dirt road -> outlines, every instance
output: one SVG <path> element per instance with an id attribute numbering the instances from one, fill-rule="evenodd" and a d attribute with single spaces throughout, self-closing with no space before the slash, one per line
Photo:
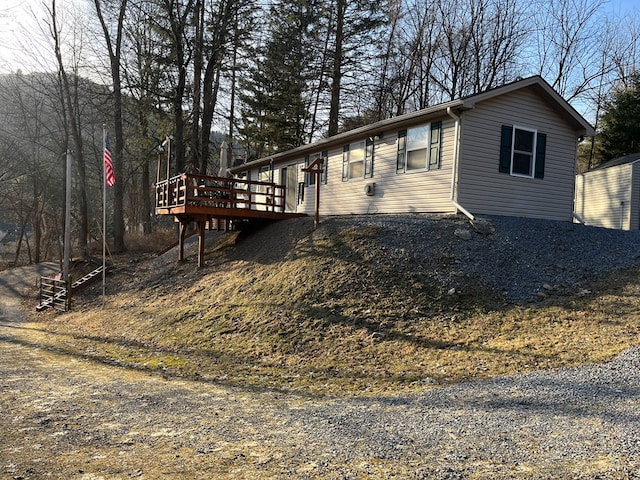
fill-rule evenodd
<path id="1" fill-rule="evenodd" d="M 151 478 L 267 478 L 296 476 L 312 466 L 307 466 L 304 459 L 312 452 L 324 449 L 327 445 L 310 444 L 303 428 L 297 428 L 297 412 L 315 403 L 309 399 L 283 396 L 276 393 L 234 390 L 210 384 L 168 379 L 139 372 L 107 366 L 41 349 L 37 339 L 49 334 L 39 330 L 25 320 L 19 311 L 20 296 L 26 288 L 32 288 L 39 273 L 56 270 L 55 264 L 35 268 L 27 267 L 0 274 L 0 447 L 0 478 L 24 479 L 49 478 Z"/>

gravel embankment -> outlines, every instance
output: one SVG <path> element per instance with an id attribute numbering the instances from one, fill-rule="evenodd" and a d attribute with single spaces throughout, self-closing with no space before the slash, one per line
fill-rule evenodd
<path id="1" fill-rule="evenodd" d="M 452 288 L 459 287 L 459 278 L 471 276 L 504 295 L 507 300 L 518 303 L 526 302 L 536 298 L 536 294 L 545 292 L 545 286 L 570 293 L 577 293 L 592 279 L 621 269 L 640 265 L 640 231 L 624 231 L 592 227 L 565 222 L 493 216 L 482 218 L 488 223 L 489 233 L 478 233 L 465 217 L 450 217 L 393 215 L 338 218 L 330 220 L 343 225 L 369 223 L 381 226 L 379 241 L 389 255 L 403 261 L 410 261 L 418 267 L 438 272 L 441 280 Z"/>

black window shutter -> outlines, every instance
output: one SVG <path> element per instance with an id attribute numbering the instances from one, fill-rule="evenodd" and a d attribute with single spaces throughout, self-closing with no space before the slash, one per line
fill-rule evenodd
<path id="1" fill-rule="evenodd" d="M 544 178 L 545 157 L 546 151 L 546 134 L 541 133 L 537 133 L 536 148 L 535 171 L 534 177 L 540 179 Z"/>
<path id="2" fill-rule="evenodd" d="M 343 158 L 342 177 L 342 181 L 347 181 L 349 177 L 349 149 L 350 149 L 349 145 L 345 145 L 343 148 Z"/>
<path id="3" fill-rule="evenodd" d="M 323 184 L 327 184 L 328 174 L 328 151 L 323 151 L 321 155 L 323 159 L 323 163 L 322 168 L 323 168 L 323 172 L 321 176 Z"/>
<path id="4" fill-rule="evenodd" d="M 512 134 L 513 130 L 512 126 L 507 125 L 503 125 L 502 128 L 501 140 L 500 153 L 499 172 L 509 174 L 511 167 L 511 158 L 512 138 Z"/>
<path id="5" fill-rule="evenodd" d="M 402 173 L 405 171 L 406 163 L 406 142 L 407 130 L 401 130 L 398 134 L 397 164 L 397 173 Z"/>

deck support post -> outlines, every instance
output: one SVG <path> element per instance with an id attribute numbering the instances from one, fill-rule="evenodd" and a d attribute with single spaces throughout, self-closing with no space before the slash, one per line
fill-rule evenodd
<path id="1" fill-rule="evenodd" d="M 317 228 L 319 224 L 320 193 L 321 174 L 324 172 L 323 167 L 323 157 L 317 157 L 314 161 L 310 163 L 308 167 L 302 169 L 302 173 L 303 172 L 315 175 L 315 201 L 314 224 L 314 228 Z"/>
<path id="2" fill-rule="evenodd" d="M 189 220 L 180 219 L 179 243 L 178 260 L 183 262 L 184 258 L 184 247 L 185 239 L 187 231 L 189 224 Z"/>
<path id="3" fill-rule="evenodd" d="M 198 242 L 198 266 L 199 268 L 203 267 L 204 263 L 205 238 L 206 221 L 198 221 L 198 233 L 199 237 Z"/>

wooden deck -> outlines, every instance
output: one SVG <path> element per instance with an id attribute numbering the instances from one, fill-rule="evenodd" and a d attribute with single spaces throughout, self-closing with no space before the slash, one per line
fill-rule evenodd
<path id="1" fill-rule="evenodd" d="M 198 265 L 203 266 L 204 234 L 207 224 L 212 225 L 221 220 L 227 221 L 262 220 L 279 220 L 304 216 L 306 215 L 285 212 L 286 198 L 286 190 L 284 186 L 269 182 L 262 182 L 238 179 L 188 174 L 183 174 L 155 183 L 155 215 L 173 215 L 180 223 L 179 260 L 184 259 L 184 241 L 188 225 L 192 222 L 198 223 L 199 239 Z"/>

